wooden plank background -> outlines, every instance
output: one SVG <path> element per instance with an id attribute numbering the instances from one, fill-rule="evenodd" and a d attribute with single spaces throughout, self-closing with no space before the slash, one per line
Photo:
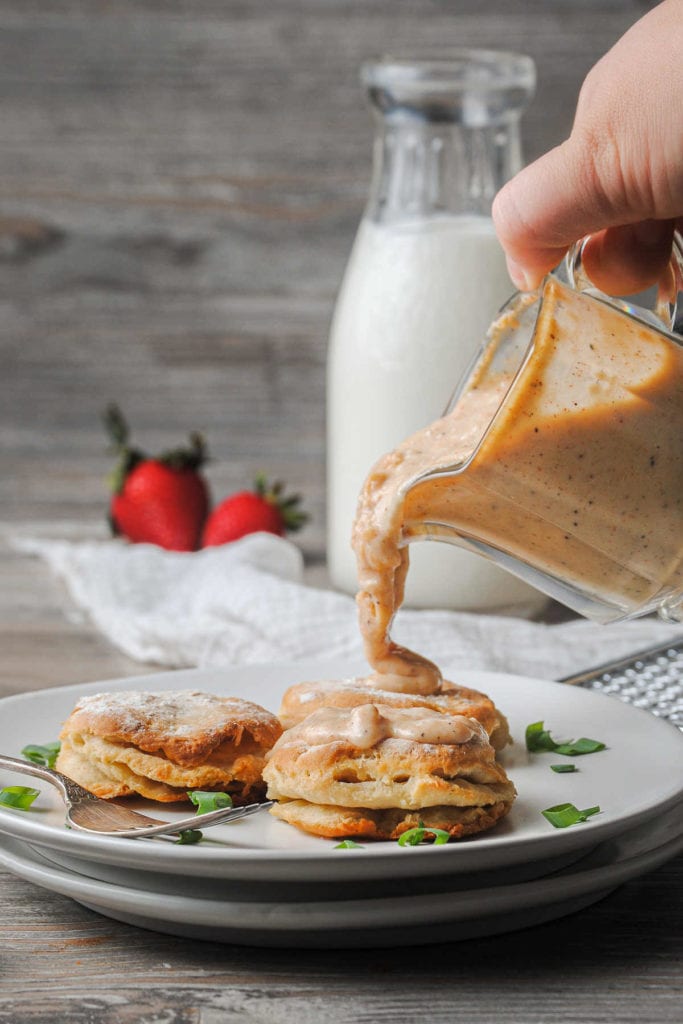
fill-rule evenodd
<path id="1" fill-rule="evenodd" d="M 680 861 L 634 881 L 579 915 L 517 933 L 459 943 L 400 950 L 301 951 L 240 948 L 174 938 L 118 924 L 47 891 L 37 900 L 35 888 L 15 878 L 2 878 L 5 913 L 23 922 L 20 926 L 0 931 L 0 1024 L 415 1024 L 421 1020 L 440 1024 L 681 1024 L 680 922 L 682 913 Z"/>
<path id="2" fill-rule="evenodd" d="M 249 481 L 257 469 L 284 476 L 305 493 L 315 518 L 301 540 L 309 556 L 321 555 L 324 542 L 324 371 L 327 331 L 334 298 L 364 200 L 370 172 L 371 122 L 357 76 L 361 60 L 386 51 L 417 52 L 436 45 L 501 47 L 529 52 L 538 63 L 539 91 L 523 125 L 529 159 L 562 139 L 569 130 L 576 94 L 586 70 L 650 4 L 621 0 L 116 0 L 0 0 L 0 304 L 1 386 L 0 519 L 10 523 L 101 521 L 106 500 L 103 479 L 109 465 L 98 416 L 108 398 L 120 400 L 144 444 L 155 450 L 175 443 L 193 426 L 207 431 L 213 457 L 210 475 L 217 498 Z"/>
<path id="3" fill-rule="evenodd" d="M 258 468 L 282 475 L 307 494 L 315 519 L 301 539 L 311 562 L 322 557 L 324 532 L 324 362 L 331 307 L 370 179 L 371 123 L 357 77 L 361 60 L 391 50 L 416 52 L 434 45 L 504 47 L 528 52 L 538 61 L 539 93 L 523 124 L 529 159 L 566 136 L 584 72 L 650 4 L 627 0 L 143 0 L 0 0 L 0 521 L 10 531 L 78 534 L 103 521 L 107 456 L 97 417 L 108 398 L 119 399 L 138 429 L 139 440 L 154 450 L 169 446 L 194 426 L 207 431 L 214 457 L 209 473 L 217 496 L 244 485 Z M 584 1024 L 680 1020 L 680 860 L 628 885 L 585 914 L 515 935 L 420 950 L 329 953 L 241 949 L 165 937 L 117 924 L 2 872 L 3 909 L 0 933 L 0 1024 L 222 1024 L 233 1021 L 356 1024 L 407 1020 Z M 78 616 L 44 566 L 0 547 L 0 693 L 143 671 L 109 646 Z"/>

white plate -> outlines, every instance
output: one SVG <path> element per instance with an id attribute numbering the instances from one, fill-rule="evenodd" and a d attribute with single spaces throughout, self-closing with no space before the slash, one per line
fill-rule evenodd
<path id="1" fill-rule="evenodd" d="M 404 896 L 408 887 L 411 894 L 440 892 L 446 890 L 479 888 L 524 882 L 558 871 L 576 862 L 586 855 L 586 851 L 574 851 L 561 857 L 548 858 L 486 871 L 451 872 L 371 879 L 349 877 L 342 880 L 336 879 L 272 881 L 206 877 L 198 872 L 178 874 L 135 869 L 74 856 L 46 846 L 32 847 L 53 865 L 90 878 L 153 892 L 242 902 L 276 900 L 280 902 L 358 899 L 379 896 Z"/>
<path id="2" fill-rule="evenodd" d="M 264 813 L 243 822 L 212 828 L 199 846 L 179 846 L 157 840 L 111 839 L 69 831 L 63 827 L 63 811 L 57 795 L 47 783 L 30 812 L 0 808 L 0 832 L 80 858 L 142 870 L 257 882 L 322 882 L 417 877 L 504 868 L 583 851 L 660 813 L 682 796 L 683 734 L 650 714 L 601 695 L 549 682 L 501 674 L 472 672 L 456 674 L 460 683 L 488 692 L 509 718 L 515 743 L 502 759 L 520 794 L 509 816 L 488 833 L 442 847 L 401 848 L 395 843 L 368 844 L 361 850 L 336 850 L 335 842 L 308 836 Z M 163 690 L 191 688 L 250 698 L 276 711 L 284 688 L 303 679 L 344 678 L 363 671 L 359 664 L 320 661 L 166 673 L 30 693 L 0 700 L 0 751 L 17 755 L 25 744 L 52 741 L 80 695 L 106 690 L 138 689 Z M 554 774 L 549 765 L 563 759 L 551 754 L 528 755 L 523 742 L 526 724 L 542 719 L 557 738 L 588 736 L 606 742 L 608 750 L 575 759 L 580 771 L 574 774 Z M 565 801 L 584 807 L 600 804 L 602 812 L 582 824 L 563 830 L 553 829 L 540 813 L 543 808 Z M 20 776 L 2 771 L 0 785 L 18 784 Z M 169 820 L 181 813 L 162 810 Z"/>
<path id="3" fill-rule="evenodd" d="M 19 876 L 38 885 L 70 897 L 104 915 L 134 925 L 188 937 L 253 945 L 330 948 L 411 945 L 495 934 L 550 920 L 576 911 L 600 899 L 618 885 L 663 863 L 683 849 L 682 809 L 676 806 L 655 822 L 645 822 L 617 838 L 601 844 L 577 864 L 543 879 L 515 885 L 380 898 L 327 901 L 234 901 L 155 892 L 97 881 L 51 864 L 38 851 L 15 839 L 0 836 L 0 864 Z"/>

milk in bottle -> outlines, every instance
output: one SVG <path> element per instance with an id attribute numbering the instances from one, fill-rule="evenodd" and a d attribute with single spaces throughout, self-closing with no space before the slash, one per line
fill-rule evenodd
<path id="1" fill-rule="evenodd" d="M 328 361 L 328 563 L 333 583 L 353 594 L 356 588 L 356 567 L 349 540 L 359 492 L 375 460 L 444 412 L 454 388 L 472 360 L 494 315 L 513 290 L 489 214 L 494 193 L 521 165 L 517 120 L 534 86 L 533 64 L 527 57 L 484 51 L 465 51 L 443 60 L 421 62 L 388 60 L 366 66 L 363 75 L 379 120 L 372 189 L 341 287 L 332 323 Z M 513 605 L 524 611 L 540 607 L 544 599 L 531 587 L 470 552 L 441 545 L 420 544 L 412 550 L 406 602 L 414 606 L 482 609 Z"/>

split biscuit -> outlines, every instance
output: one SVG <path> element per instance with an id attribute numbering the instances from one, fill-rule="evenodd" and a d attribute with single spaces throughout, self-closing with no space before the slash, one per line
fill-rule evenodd
<path id="1" fill-rule="evenodd" d="M 346 708 L 323 707 L 283 734 L 269 754 L 263 776 L 268 785 L 268 797 L 279 802 L 270 810 L 275 816 L 313 834 L 331 838 L 353 836 L 371 839 L 391 839 L 422 822 L 428 827 L 445 829 L 454 839 L 490 828 L 508 812 L 517 793 L 498 761 L 483 726 L 474 719 L 451 715 L 425 707 L 400 707 L 376 703 Z"/>
<path id="2" fill-rule="evenodd" d="M 509 812 L 510 804 L 503 801 L 484 807 L 463 808 L 444 806 L 431 807 L 413 811 L 397 808 L 383 810 L 356 808 L 345 808 L 329 805 L 318 805 L 299 800 L 292 800 L 275 804 L 270 812 L 279 819 L 317 836 L 333 839 L 353 838 L 369 840 L 386 840 L 397 839 L 407 830 L 418 827 L 447 831 L 452 839 L 458 839 L 481 832 L 492 827 Z"/>
<path id="3" fill-rule="evenodd" d="M 475 719 L 483 725 L 495 750 L 499 751 L 512 741 L 507 720 L 487 695 L 472 689 L 445 682 L 439 693 L 424 695 L 382 690 L 361 678 L 338 681 L 304 682 L 290 686 L 283 696 L 279 714 L 283 727 L 287 730 L 321 707 L 352 707 L 368 703 L 382 703 L 396 707 L 423 707 L 453 715 L 461 715 Z"/>
<path id="4" fill-rule="evenodd" d="M 264 791 L 262 775 L 266 754 L 281 734 L 282 727 L 275 716 L 258 705 L 244 700 L 187 690 L 160 693 L 125 691 L 98 694 L 81 699 L 63 726 L 56 768 L 99 797 L 112 798 L 138 794 L 146 798 L 163 802 L 187 800 L 187 790 L 200 789 L 230 793 L 237 805 L 262 798 Z"/>

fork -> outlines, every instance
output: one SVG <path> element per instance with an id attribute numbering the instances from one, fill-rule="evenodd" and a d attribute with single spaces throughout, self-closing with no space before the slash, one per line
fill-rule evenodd
<path id="1" fill-rule="evenodd" d="M 58 771 L 0 753 L 0 767 L 8 770 L 34 776 L 49 782 L 56 787 L 63 799 L 67 810 L 65 822 L 66 826 L 81 831 L 126 838 L 141 838 L 153 836 L 176 835 L 187 830 L 203 829 L 211 825 L 247 817 L 273 805 L 274 801 L 266 801 L 241 807 L 221 808 L 217 810 L 191 816 L 172 822 L 164 821 L 141 814 L 97 797 Z"/>

